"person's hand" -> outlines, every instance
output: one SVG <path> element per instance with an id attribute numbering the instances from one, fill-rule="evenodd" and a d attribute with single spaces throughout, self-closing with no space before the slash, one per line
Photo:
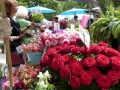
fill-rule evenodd
<path id="1" fill-rule="evenodd" d="M 32 22 L 27 26 L 35 28 L 34 22 Z"/>
<path id="2" fill-rule="evenodd" d="M 32 37 L 32 35 L 28 33 L 26 33 L 28 34 L 24 33 L 20 35 L 20 38 L 27 38 Z M 31 35 L 31 36 L 30 37 L 30 35 Z"/>

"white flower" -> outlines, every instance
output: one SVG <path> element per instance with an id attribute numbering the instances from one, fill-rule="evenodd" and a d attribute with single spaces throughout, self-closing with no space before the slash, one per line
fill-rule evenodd
<path id="1" fill-rule="evenodd" d="M 43 76 L 42 72 L 39 72 L 39 75 L 37 77 L 42 79 L 43 78 L 45 77 Z"/>
<path id="2" fill-rule="evenodd" d="M 47 88 L 48 86 L 48 84 L 44 84 L 43 87 L 43 88 Z"/>
<path id="3" fill-rule="evenodd" d="M 42 86 L 44 85 L 44 81 L 42 81 L 39 83 L 41 87 Z"/>
<path id="4" fill-rule="evenodd" d="M 46 77 L 51 78 L 51 76 L 48 71 L 47 69 L 46 72 L 44 74 Z"/>

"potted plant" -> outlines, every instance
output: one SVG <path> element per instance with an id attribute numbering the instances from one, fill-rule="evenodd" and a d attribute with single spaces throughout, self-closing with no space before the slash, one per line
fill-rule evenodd
<path id="1" fill-rule="evenodd" d="M 38 13 L 34 13 L 32 17 L 32 21 L 36 22 L 35 23 L 35 26 L 38 27 L 42 26 L 41 25 L 41 21 L 43 20 L 43 15 L 42 14 L 37 12 Z"/>

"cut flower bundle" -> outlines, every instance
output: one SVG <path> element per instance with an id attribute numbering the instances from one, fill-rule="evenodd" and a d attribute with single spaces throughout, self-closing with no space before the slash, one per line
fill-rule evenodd
<path id="1" fill-rule="evenodd" d="M 99 42 L 99 43 L 95 45 L 91 44 L 89 49 L 84 46 L 81 46 L 81 47 L 76 44 L 73 44 L 65 43 L 61 45 L 53 47 L 54 48 L 49 48 L 46 52 L 44 56 L 40 62 L 40 66 L 44 67 L 48 67 L 53 69 L 53 71 L 59 73 L 60 78 L 65 81 L 67 80 L 69 84 L 68 85 L 72 88 L 78 89 L 79 88 L 82 90 L 83 90 L 88 87 L 89 90 L 97 90 L 113 88 L 116 90 L 115 88 L 119 88 L 118 86 L 120 78 L 120 53 L 112 48 L 108 47 L 108 44 L 107 44 L 103 42 Z"/>

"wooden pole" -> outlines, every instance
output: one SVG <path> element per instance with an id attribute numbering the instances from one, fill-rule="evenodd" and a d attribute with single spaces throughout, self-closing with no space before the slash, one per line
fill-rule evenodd
<path id="1" fill-rule="evenodd" d="M 9 42 L 10 39 L 9 38 L 5 38 L 4 43 L 5 43 L 6 51 L 6 61 L 8 65 L 9 76 L 10 86 L 10 90 L 14 90 L 14 85 L 12 71 L 12 65 L 11 58 L 10 45 L 10 40 Z M 0 0 L 1 8 L 3 18 L 7 18 L 6 14 L 5 5 L 5 1 L 4 0 Z M 10 27 L 11 27 L 11 26 L 10 25 Z"/>

